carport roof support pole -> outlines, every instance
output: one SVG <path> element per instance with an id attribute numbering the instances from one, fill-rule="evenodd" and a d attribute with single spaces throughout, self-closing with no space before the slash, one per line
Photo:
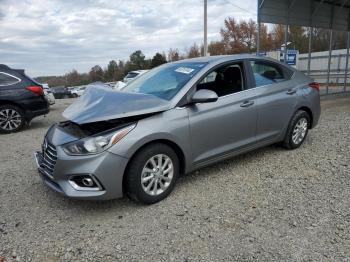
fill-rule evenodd
<path id="1" fill-rule="evenodd" d="M 346 60 L 345 71 L 344 86 L 344 91 L 346 91 L 347 84 L 348 70 L 349 55 L 350 39 L 350 31 L 348 31 L 347 34 L 347 51 Z"/>
<path id="2" fill-rule="evenodd" d="M 204 0 L 204 51 L 203 49 L 204 56 L 207 56 L 208 47 L 207 42 L 207 0 Z"/>
<path id="3" fill-rule="evenodd" d="M 287 4 L 286 9 L 286 19 L 285 28 L 284 45 L 284 63 L 287 63 L 287 55 L 288 47 L 287 49 L 288 38 L 289 20 L 289 16 L 290 10 L 295 1 L 296 0 L 287 0 L 286 3 Z"/>
<path id="4" fill-rule="evenodd" d="M 285 31 L 284 42 L 284 63 L 287 63 L 287 50 L 288 34 L 288 26 L 286 23 L 285 27 Z"/>
<path id="5" fill-rule="evenodd" d="M 333 31 L 331 28 L 329 31 L 329 49 L 328 60 L 327 77 L 327 81 L 326 94 L 330 93 L 329 92 L 329 88 L 330 74 L 331 61 L 332 53 L 332 41 Z"/>
<path id="6" fill-rule="evenodd" d="M 257 29 L 256 46 L 256 55 L 258 56 L 260 53 L 260 36 L 261 24 L 260 19 L 261 21 L 260 16 L 260 8 L 262 4 L 261 0 L 258 0 L 257 3 Z"/>
<path id="7" fill-rule="evenodd" d="M 333 28 L 333 23 L 334 9 L 334 5 L 332 5 L 331 8 L 330 26 L 329 33 L 329 49 L 328 62 L 327 75 L 327 79 L 326 94 L 330 93 L 329 92 L 330 73 L 331 62 L 332 56 L 332 46 Z"/>
<path id="8" fill-rule="evenodd" d="M 309 35 L 308 50 L 308 60 L 307 71 L 308 75 L 310 75 L 311 59 L 311 55 L 312 39 L 312 34 L 313 28 L 311 27 L 309 27 Z"/>

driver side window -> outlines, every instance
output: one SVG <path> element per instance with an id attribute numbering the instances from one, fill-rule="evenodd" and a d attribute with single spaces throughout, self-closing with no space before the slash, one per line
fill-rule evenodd
<path id="1" fill-rule="evenodd" d="M 225 65 L 217 68 L 213 71 L 209 72 L 204 78 L 197 86 L 197 90 L 202 89 L 207 89 L 215 92 L 219 97 L 224 96 L 242 91 L 244 88 L 243 65 L 243 63 L 235 63 L 233 64 Z"/>

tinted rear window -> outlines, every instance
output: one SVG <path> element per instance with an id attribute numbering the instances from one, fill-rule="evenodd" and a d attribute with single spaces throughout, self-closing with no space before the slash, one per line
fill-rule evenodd
<path id="1" fill-rule="evenodd" d="M 3 86 L 12 85 L 19 82 L 20 80 L 17 78 L 8 74 L 1 72 L 0 73 L 0 86 Z"/>
<path id="2" fill-rule="evenodd" d="M 38 85 L 42 86 L 43 85 L 34 79 L 23 73 L 24 76 L 26 77 L 35 84 Z"/>
<path id="3" fill-rule="evenodd" d="M 132 78 L 136 77 L 139 73 L 133 72 L 131 72 L 127 74 L 126 77 L 127 78 Z"/>
<path id="4" fill-rule="evenodd" d="M 261 86 L 268 85 L 281 82 L 284 81 L 289 80 L 292 74 L 289 70 L 275 63 L 267 62 L 269 61 L 257 60 L 253 60 L 255 61 L 251 61 L 251 65 L 255 80 L 256 84 L 256 86 Z"/>

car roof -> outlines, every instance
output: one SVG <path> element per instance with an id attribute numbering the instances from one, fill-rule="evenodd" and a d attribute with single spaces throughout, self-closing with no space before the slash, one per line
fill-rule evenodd
<path id="1" fill-rule="evenodd" d="M 181 60 L 175 62 L 173 63 L 193 62 L 201 62 L 210 64 L 215 63 L 225 62 L 237 60 L 248 59 L 252 59 L 257 60 L 257 59 L 261 60 L 268 61 L 275 63 L 277 63 L 285 67 L 287 67 L 293 71 L 295 71 L 296 70 L 292 67 L 286 64 L 275 59 L 263 56 L 259 56 L 250 54 L 235 54 L 231 55 L 221 55 L 213 56 L 199 57 Z"/>
<path id="2" fill-rule="evenodd" d="M 212 62 L 216 62 L 221 60 L 225 61 L 226 60 L 237 60 L 251 58 L 256 58 L 259 56 L 256 56 L 248 54 L 235 54 L 233 55 L 224 55 L 208 56 L 202 57 L 190 58 L 182 60 L 176 61 L 177 62 L 204 62 L 208 63 Z"/>
<path id="3" fill-rule="evenodd" d="M 11 69 L 11 68 L 4 64 L 0 64 L 0 70 L 7 70 Z"/>
<path id="4" fill-rule="evenodd" d="M 142 73 L 149 71 L 150 70 L 133 70 L 128 72 L 129 73 L 139 73 L 137 74 Z"/>

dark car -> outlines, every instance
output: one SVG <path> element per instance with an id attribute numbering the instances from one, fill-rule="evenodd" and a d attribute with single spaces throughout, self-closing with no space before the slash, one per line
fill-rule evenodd
<path id="1" fill-rule="evenodd" d="M 45 99 L 42 85 L 36 82 L 36 81 L 25 75 L 24 70 L 16 69 L 12 69 L 5 65 L 0 65 L 0 133 L 9 133 L 19 131 L 24 125 L 29 123 L 35 117 L 49 113 L 49 105 L 47 100 Z"/>
<path id="2" fill-rule="evenodd" d="M 55 99 L 70 98 L 72 97 L 72 93 L 70 91 L 67 87 L 62 87 L 64 86 L 60 87 L 51 88 L 53 94 L 55 98 Z"/>

